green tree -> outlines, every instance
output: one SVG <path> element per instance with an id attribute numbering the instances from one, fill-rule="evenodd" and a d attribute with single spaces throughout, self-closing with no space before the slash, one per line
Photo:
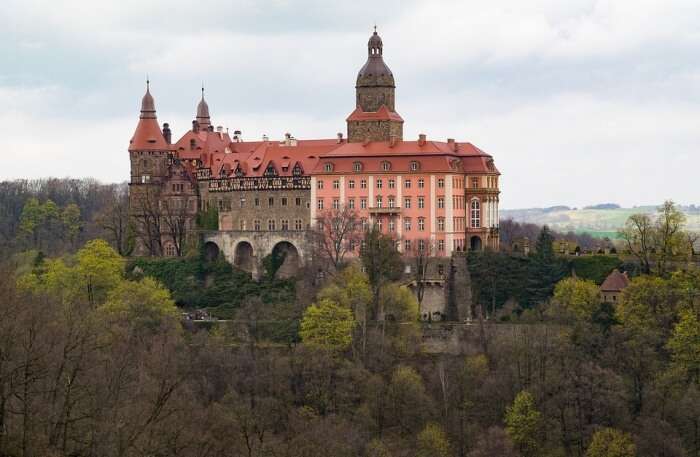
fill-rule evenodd
<path id="1" fill-rule="evenodd" d="M 432 408 L 432 404 L 428 395 L 422 378 L 418 372 L 410 366 L 400 365 L 393 371 L 388 391 L 388 401 L 390 409 L 390 421 L 399 425 L 403 432 L 409 434 L 418 432 L 419 428 L 423 422 L 424 417 L 428 414 Z"/>
<path id="2" fill-rule="evenodd" d="M 434 423 L 428 423 L 425 427 L 419 434 L 417 438 L 417 446 L 416 457 L 449 457 L 451 454 L 449 442 L 445 433 L 439 425 Z"/>
<path id="3" fill-rule="evenodd" d="M 696 383 L 700 383 L 700 321 L 696 313 L 691 310 L 687 309 L 681 311 L 679 321 L 674 328 L 670 339 L 668 340 L 667 347 L 671 351 L 673 363 L 684 372 L 686 373 L 689 379 Z"/>
<path id="4" fill-rule="evenodd" d="M 32 197 L 28 199 L 24 205 L 20 216 L 19 231 L 24 235 L 31 238 L 35 248 L 39 248 L 39 230 L 44 221 L 44 214 L 43 207 L 37 198 Z"/>
<path id="5" fill-rule="evenodd" d="M 105 304 L 100 307 L 100 311 L 112 322 L 120 322 L 126 324 L 137 331 L 145 330 L 151 333 L 161 332 L 165 327 L 173 328 L 177 323 L 178 311 L 168 291 L 157 281 L 149 277 L 145 277 L 140 281 L 123 281 L 109 292 Z"/>
<path id="6" fill-rule="evenodd" d="M 667 201 L 659 208 L 654 233 L 655 239 L 657 274 L 663 276 L 668 273 L 669 263 L 672 259 L 685 254 L 688 251 L 687 238 L 683 229 L 686 221 L 686 217 L 671 200 Z"/>
<path id="7" fill-rule="evenodd" d="M 530 258 L 529 276 L 527 281 L 525 305 L 531 307 L 546 301 L 552 294 L 556 283 L 564 277 L 565 271 L 563 262 L 555 255 L 552 245 L 554 238 L 549 228 L 544 226 L 539 235 L 536 244 L 536 249 Z"/>
<path id="8" fill-rule="evenodd" d="M 512 405 L 507 408 L 505 417 L 506 429 L 508 435 L 519 450 L 523 457 L 532 457 L 537 456 L 540 446 L 540 435 L 542 423 L 541 413 L 536 408 L 533 396 L 528 391 L 521 391 L 516 397 Z"/>
<path id="9" fill-rule="evenodd" d="M 400 322 L 416 322 L 419 316 L 419 306 L 415 294 L 409 288 L 393 283 L 386 283 L 380 290 L 379 296 L 386 314 L 391 316 L 393 320 Z"/>
<path id="10" fill-rule="evenodd" d="M 379 298 L 379 294 L 382 286 L 388 282 L 399 279 L 401 275 L 403 264 L 401 256 L 396 247 L 396 240 L 390 236 L 382 234 L 377 227 L 374 227 L 366 233 L 363 247 L 361 251 L 361 260 L 367 274 L 372 289 L 374 300 L 374 309 L 375 317 L 384 315 Z"/>
<path id="11" fill-rule="evenodd" d="M 61 219 L 63 227 L 63 230 L 72 247 L 75 243 L 82 227 L 80 209 L 75 203 L 71 203 L 64 208 L 61 214 Z"/>
<path id="12" fill-rule="evenodd" d="M 612 428 L 606 428 L 595 432 L 586 453 L 586 457 L 636 457 L 636 447 L 630 435 Z"/>
<path id="13" fill-rule="evenodd" d="M 594 282 L 582 280 L 575 278 L 566 278 L 557 283 L 554 292 L 554 298 L 558 302 L 579 319 L 586 320 L 590 320 L 600 307 L 601 303 L 599 290 Z"/>
<path id="14" fill-rule="evenodd" d="M 341 351 L 347 349 L 352 341 L 352 333 L 355 323 L 351 310 L 338 304 L 330 299 L 325 298 L 319 301 L 318 304 L 313 304 L 306 309 L 302 318 L 300 334 L 304 343 L 310 346 L 317 347 L 333 351 Z"/>
<path id="15" fill-rule="evenodd" d="M 626 243 L 627 250 L 637 258 L 641 265 L 642 273 L 647 274 L 651 272 L 652 253 L 653 253 L 655 240 L 654 227 L 651 217 L 645 214 L 633 214 L 627 220 L 624 227 L 619 231 L 619 235 Z"/>

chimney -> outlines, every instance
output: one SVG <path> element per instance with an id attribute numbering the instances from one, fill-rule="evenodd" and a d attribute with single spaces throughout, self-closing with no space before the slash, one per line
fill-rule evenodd
<path id="1" fill-rule="evenodd" d="M 422 147 L 423 146 L 426 144 L 426 134 L 419 134 L 418 145 Z"/>
<path id="2" fill-rule="evenodd" d="M 269 137 L 265 134 L 263 134 L 262 139 L 262 141 L 268 141 L 269 139 Z"/>
<path id="3" fill-rule="evenodd" d="M 233 138 L 234 142 L 241 142 L 242 140 L 242 132 L 239 130 L 235 130 L 233 134 Z"/>
<path id="4" fill-rule="evenodd" d="M 171 144 L 171 138 L 172 136 L 170 128 L 168 123 L 164 123 L 163 126 L 162 132 L 164 137 L 167 144 Z"/>
<path id="5" fill-rule="evenodd" d="M 391 135 L 390 138 L 390 142 L 389 146 L 392 148 L 395 147 L 398 141 L 397 136 L 395 135 Z"/>
<path id="6" fill-rule="evenodd" d="M 457 144 L 453 138 L 448 138 L 447 141 L 448 146 L 449 146 L 452 151 L 456 152 L 458 148 L 457 145 Z"/>
<path id="7" fill-rule="evenodd" d="M 339 144 L 343 142 L 343 134 L 342 132 L 338 132 L 337 135 L 337 143 Z"/>
<path id="8" fill-rule="evenodd" d="M 221 126 L 217 126 L 216 128 L 216 132 L 219 133 L 223 133 L 223 127 Z"/>
<path id="9" fill-rule="evenodd" d="M 199 132 L 199 123 L 195 120 L 193 120 L 192 123 L 192 131 L 196 133 L 197 132 Z"/>

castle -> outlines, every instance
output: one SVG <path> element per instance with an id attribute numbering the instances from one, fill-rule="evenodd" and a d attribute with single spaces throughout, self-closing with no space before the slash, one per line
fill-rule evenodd
<path id="1" fill-rule="evenodd" d="M 326 212 L 351 209 L 364 228 L 372 226 L 396 237 L 399 250 L 408 253 L 428 249 L 432 257 L 449 258 L 456 252 L 498 247 L 499 172 L 491 156 L 470 143 L 453 140 L 434 141 L 421 134 L 416 140 L 403 140 L 403 118 L 396 111 L 395 78 L 384 60 L 382 40 L 375 30 L 368 42 L 368 56 L 356 79 L 356 105 L 346 120 L 348 135 L 338 134 L 336 138 L 303 140 L 286 133 L 284 140 L 243 141 L 240 130 L 231 134 L 213 125 L 203 91 L 191 129 L 174 142 L 168 123 L 159 126 L 149 84 L 142 100 L 140 119 L 129 145 L 131 165 L 130 209 L 137 236 L 136 255 L 177 256 L 184 254 L 186 244 L 196 230 L 204 234 L 205 246 L 215 254 L 221 252 L 234 264 L 254 273 L 262 258 L 278 249 L 299 264 L 310 255 L 304 239 Z M 352 246 L 350 250 L 356 254 L 359 247 Z"/>

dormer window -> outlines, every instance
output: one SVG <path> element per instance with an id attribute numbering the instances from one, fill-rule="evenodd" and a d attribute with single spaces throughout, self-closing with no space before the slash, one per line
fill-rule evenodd
<path id="1" fill-rule="evenodd" d="M 419 162 L 415 161 L 411 161 L 409 167 L 410 167 L 410 171 L 412 171 L 414 172 L 419 170 L 420 169 Z"/>
<path id="2" fill-rule="evenodd" d="M 272 177 L 277 176 L 277 171 L 273 163 L 269 163 L 267 167 L 264 174 L 267 177 Z"/>
<path id="3" fill-rule="evenodd" d="M 303 173 L 303 171 L 300 165 L 297 162 L 293 168 L 293 175 L 296 176 L 301 176 Z"/>
<path id="4" fill-rule="evenodd" d="M 238 165 L 235 170 L 235 175 L 236 177 L 240 177 L 244 176 L 244 173 L 240 165 Z"/>
<path id="5" fill-rule="evenodd" d="M 362 170 L 362 163 L 360 162 L 354 162 L 353 165 L 353 171 L 356 172 L 361 172 Z"/>
<path id="6" fill-rule="evenodd" d="M 391 169 L 391 163 L 387 161 L 383 161 L 381 164 L 381 167 L 382 171 L 390 171 Z"/>
<path id="7" fill-rule="evenodd" d="M 332 172 L 333 170 L 333 164 L 331 163 L 325 163 L 324 166 L 324 171 L 327 172 Z"/>

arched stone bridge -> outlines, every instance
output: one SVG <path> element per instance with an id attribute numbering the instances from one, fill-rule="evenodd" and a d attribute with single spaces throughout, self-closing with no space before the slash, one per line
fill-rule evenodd
<path id="1" fill-rule="evenodd" d="M 308 235 L 306 231 L 208 231 L 203 233 L 203 241 L 207 257 L 214 258 L 221 252 L 226 260 L 235 266 L 251 273 L 254 278 L 259 278 L 263 273 L 262 260 L 267 256 L 274 253 L 282 258 L 283 262 L 275 275 L 280 278 L 288 278 L 296 275 L 309 259 L 311 254 L 308 245 Z"/>

